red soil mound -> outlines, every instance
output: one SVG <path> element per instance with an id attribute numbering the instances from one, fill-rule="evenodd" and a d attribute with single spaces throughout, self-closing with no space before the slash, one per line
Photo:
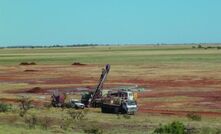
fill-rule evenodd
<path id="1" fill-rule="evenodd" d="M 25 72 L 37 72 L 38 70 L 27 69 L 25 70 L 23 71 Z"/>
<path id="2" fill-rule="evenodd" d="M 34 62 L 29 62 L 31 63 L 27 62 L 21 62 L 20 65 L 36 65 L 36 63 Z"/>
<path id="3" fill-rule="evenodd" d="M 87 64 L 83 64 L 79 62 L 75 62 L 71 65 L 83 66 Z"/>
<path id="4" fill-rule="evenodd" d="M 41 93 L 45 92 L 45 90 L 39 87 L 35 87 L 27 91 L 25 92 L 27 93 Z"/>

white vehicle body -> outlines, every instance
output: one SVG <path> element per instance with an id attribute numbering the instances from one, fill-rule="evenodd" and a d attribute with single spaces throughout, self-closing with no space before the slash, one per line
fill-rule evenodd
<path id="1" fill-rule="evenodd" d="M 79 108 L 84 109 L 85 105 L 78 100 L 76 99 L 71 99 L 68 105 L 69 105 L 70 108 L 77 108 L 78 109 Z"/>

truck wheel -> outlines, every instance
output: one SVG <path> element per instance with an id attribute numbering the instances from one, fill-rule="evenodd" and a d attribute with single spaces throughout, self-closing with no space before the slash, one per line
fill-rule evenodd
<path id="1" fill-rule="evenodd" d="M 114 113 L 118 114 L 119 112 L 119 108 L 114 108 Z"/>
<path id="2" fill-rule="evenodd" d="M 121 109 L 121 113 L 123 114 L 127 114 L 127 111 L 125 109 Z"/>
<path id="3" fill-rule="evenodd" d="M 101 107 L 101 111 L 102 113 L 106 113 L 107 110 L 105 109 L 107 108 Z"/>

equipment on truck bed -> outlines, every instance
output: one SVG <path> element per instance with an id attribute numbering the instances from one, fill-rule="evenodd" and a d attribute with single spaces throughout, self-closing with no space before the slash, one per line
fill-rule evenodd
<path id="1" fill-rule="evenodd" d="M 114 113 L 131 114 L 135 114 L 138 108 L 137 109 L 137 104 L 135 100 L 135 94 L 129 91 L 117 91 L 113 92 L 109 92 L 107 96 L 102 98 L 101 112 L 102 111 L 104 113 Z"/>
<path id="2" fill-rule="evenodd" d="M 115 113 L 134 114 L 137 110 L 137 106 L 136 102 L 137 94 L 130 91 L 124 90 L 121 88 L 115 91 L 110 91 L 110 89 L 106 95 L 102 95 L 104 81 L 105 81 L 110 70 L 110 66 L 108 63 L 104 69 L 103 69 L 100 77 L 99 82 L 94 92 L 89 92 L 82 95 L 81 102 L 85 104 L 85 106 L 97 107 L 101 107 L 101 111 L 104 113 Z"/>

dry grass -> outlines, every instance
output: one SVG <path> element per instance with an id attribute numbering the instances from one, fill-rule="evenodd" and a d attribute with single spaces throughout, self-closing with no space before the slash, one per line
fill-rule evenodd
<path id="1" fill-rule="evenodd" d="M 221 51 L 216 49 L 192 49 L 191 46 L 165 46 L 161 47 L 151 46 L 128 46 L 124 47 L 97 47 L 75 48 L 69 48 L 33 49 L 0 49 L 0 99 L 11 98 L 15 99 L 22 94 L 9 93 L 5 91 L 21 91 L 30 89 L 36 87 L 40 87 L 44 89 L 87 87 L 95 88 L 101 72 L 101 68 L 107 63 L 111 63 L 111 70 L 104 88 L 115 87 L 122 85 L 138 85 L 152 90 L 146 94 L 153 94 L 174 93 L 175 96 L 155 96 L 144 98 L 138 100 L 140 106 L 147 106 L 143 108 L 150 108 L 153 104 L 162 103 L 153 107 L 155 109 L 201 111 L 214 111 L 221 112 L 220 100 L 215 99 L 221 96 L 216 93 L 221 91 Z M 184 117 L 170 116 L 164 116 L 159 114 L 155 115 L 140 112 L 135 116 L 128 120 L 122 117 L 119 118 L 115 115 L 103 114 L 97 109 L 93 109 L 88 116 L 88 120 L 94 122 L 99 125 L 106 124 L 113 128 L 113 133 L 146 133 L 146 127 L 150 125 L 150 130 L 161 122 L 166 123 L 176 120 L 182 121 L 186 124 L 189 123 L 197 127 L 208 127 L 215 128 L 220 125 L 220 121 L 214 117 L 207 116 L 203 116 L 202 121 L 198 122 L 190 121 Z M 57 109 L 42 109 L 31 111 L 37 114 L 43 114 L 55 117 L 60 117 L 61 110 Z M 38 93 L 40 94 L 24 94 L 32 97 L 36 101 L 50 102 L 50 94 Z M 13 126 L 3 125 L 2 132 L 12 128 L 21 132 L 28 133 L 23 127 L 17 128 Z M 22 62 L 37 62 L 36 66 L 18 66 Z M 190 94 L 193 93 L 209 93 L 213 93 L 210 98 L 204 95 Z M 88 65 L 82 66 L 72 66 L 72 62 L 79 62 Z M 31 133 L 40 132 L 43 130 L 30 130 Z M 5 121 L 11 115 L 1 115 L 1 118 L 6 117 Z M 39 70 L 35 72 L 25 72 L 25 70 Z M 71 96 L 75 98 L 80 98 L 80 94 Z M 45 99 L 39 99 L 39 95 L 45 97 Z M 182 95 L 175 95 L 178 93 L 185 93 Z M 79 129 L 79 133 L 84 132 Z M 46 133 L 51 133 L 51 130 Z"/>

